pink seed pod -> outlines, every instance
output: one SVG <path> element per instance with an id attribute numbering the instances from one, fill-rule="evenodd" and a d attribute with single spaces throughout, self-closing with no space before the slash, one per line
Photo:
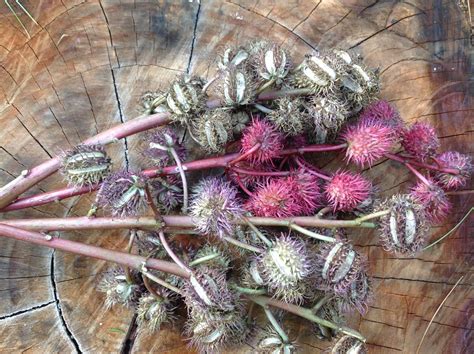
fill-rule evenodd
<path id="1" fill-rule="evenodd" d="M 258 119 L 253 119 L 252 123 L 243 131 L 243 135 L 241 141 L 242 146 L 241 151 L 243 154 L 248 153 L 252 148 L 253 150 L 258 143 L 260 147 L 250 155 L 247 159 L 255 164 L 260 164 L 271 160 L 279 156 L 280 152 L 283 148 L 283 136 L 271 123 Z"/>
<path id="2" fill-rule="evenodd" d="M 374 162 L 381 158 L 392 150 L 396 142 L 396 134 L 395 130 L 380 119 L 368 118 L 357 121 L 359 122 L 346 128 L 342 135 L 343 139 L 347 142 L 348 146 L 346 150 L 346 159 L 350 162 L 354 163 L 361 167 L 372 166 Z"/>
<path id="3" fill-rule="evenodd" d="M 424 160 L 435 155 L 440 145 L 435 129 L 428 123 L 419 122 L 414 124 L 410 127 L 401 131 L 401 143 L 403 147 L 408 153 L 417 158 Z"/>
<path id="4" fill-rule="evenodd" d="M 146 206 L 145 188 L 148 179 L 142 174 L 125 171 L 119 171 L 111 174 L 103 181 L 96 198 L 97 204 L 101 207 L 110 210 L 113 216 L 137 216 Z"/>
<path id="5" fill-rule="evenodd" d="M 270 180 L 270 182 L 257 188 L 254 193 L 249 199 L 245 205 L 245 208 L 256 216 L 278 217 L 280 218 L 299 215 L 303 210 L 303 206 L 296 198 L 294 181 L 283 178 L 278 178 Z"/>
<path id="6" fill-rule="evenodd" d="M 359 119 L 362 120 L 368 119 L 371 120 L 380 120 L 384 124 L 394 128 L 398 130 L 403 127 L 404 123 L 396 107 L 385 100 L 378 100 L 365 107 L 360 115 Z"/>
<path id="7" fill-rule="evenodd" d="M 407 255 L 413 255 L 421 250 L 425 245 L 428 233 L 428 223 L 425 216 L 424 205 L 417 203 L 411 195 L 395 195 L 379 205 L 378 210 L 388 210 L 389 214 L 382 216 L 379 220 L 379 233 L 380 241 L 386 251 L 396 254 Z"/>
<path id="8" fill-rule="evenodd" d="M 412 189 L 410 194 L 415 202 L 423 206 L 424 210 L 429 221 L 436 223 L 443 221 L 447 216 L 451 210 L 452 206 L 445 193 L 433 180 L 429 180 L 430 184 L 428 185 L 420 181 Z"/>
<path id="9" fill-rule="evenodd" d="M 465 186 L 473 170 L 473 166 L 471 157 L 460 153 L 456 151 L 446 151 L 435 158 L 442 168 L 447 169 L 453 169 L 458 171 L 460 173 L 455 174 L 437 171 L 435 175 L 435 179 L 440 186 L 447 190 L 455 190 L 463 186 Z"/>
<path id="10" fill-rule="evenodd" d="M 238 190 L 228 182 L 220 178 L 214 177 L 202 180 L 194 189 L 190 205 L 190 214 L 198 231 L 204 234 L 222 237 L 229 234 L 234 230 L 233 221 L 239 219 L 243 214 L 243 210 L 237 196 Z"/>
<path id="11" fill-rule="evenodd" d="M 325 243 L 321 245 L 319 251 L 316 256 L 316 277 L 318 286 L 320 290 L 333 292 L 339 296 L 346 296 L 351 290 L 352 284 L 356 282 L 364 271 L 364 262 L 361 256 L 355 251 L 350 243 L 346 242 L 338 242 L 334 243 Z"/>
<path id="12" fill-rule="evenodd" d="M 325 194 L 330 206 L 332 207 L 334 211 L 350 211 L 357 207 L 361 203 L 365 201 L 370 195 L 370 191 L 372 187 L 371 183 L 362 177 L 361 175 L 345 171 L 338 171 L 333 176 L 330 182 L 325 185 Z"/>
<path id="13" fill-rule="evenodd" d="M 312 215 L 321 204 L 322 196 L 318 178 L 308 172 L 303 168 L 295 170 L 293 175 L 292 175 L 287 178 L 287 182 L 294 185 L 294 192 L 296 196 L 296 199 L 299 203 L 301 207 L 301 215 Z"/>

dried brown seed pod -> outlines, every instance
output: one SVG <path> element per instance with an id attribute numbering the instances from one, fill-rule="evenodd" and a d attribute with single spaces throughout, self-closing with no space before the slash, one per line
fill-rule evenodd
<path id="1" fill-rule="evenodd" d="M 198 117 L 193 120 L 191 128 L 192 128 L 192 133 L 197 142 L 205 149 L 210 152 L 218 152 L 222 151 L 226 143 L 233 139 L 233 135 L 234 125 L 233 116 L 229 110 L 220 108 L 221 109 L 208 110 Z"/>
<path id="2" fill-rule="evenodd" d="M 182 123 L 186 122 L 191 118 L 189 117 L 205 108 L 205 95 L 203 92 L 204 80 L 198 77 L 194 77 L 186 75 L 183 75 L 171 83 L 170 87 L 167 93 L 166 102 L 171 114 L 171 119 Z"/>
<path id="3" fill-rule="evenodd" d="M 211 86 L 214 95 L 218 97 L 222 104 L 228 106 L 236 106 L 250 104 L 254 99 L 256 94 L 255 89 L 255 79 L 250 71 L 244 66 L 230 66 L 220 71 L 216 83 Z"/>
<path id="4" fill-rule="evenodd" d="M 389 252 L 397 254 L 412 255 L 421 250 L 425 245 L 429 229 L 424 210 L 424 206 L 418 203 L 409 195 L 394 195 L 389 199 L 380 204 L 377 209 L 380 210 L 389 210 L 388 214 L 381 217 L 379 221 L 380 229 L 380 240 L 385 250 Z"/>
<path id="5" fill-rule="evenodd" d="M 148 294 L 143 295 L 139 300 L 137 310 L 137 319 L 138 325 L 142 328 L 144 327 L 152 332 L 160 330 L 162 324 L 174 321 L 177 318 L 172 314 L 175 308 L 171 301 L 167 292 L 162 292 L 162 298 L 158 298 L 154 295 Z"/>
<path id="6" fill-rule="evenodd" d="M 348 335 L 344 335 L 339 338 L 336 342 L 333 347 L 328 350 L 328 354 L 367 354 L 368 350 L 365 343 L 354 337 Z"/>
<path id="7" fill-rule="evenodd" d="M 288 52 L 279 45 L 275 43 L 264 43 L 257 45 L 256 52 L 253 56 L 253 65 L 259 79 L 275 82 L 276 84 L 280 84 L 285 77 L 287 76 L 292 65 L 291 57 Z"/>
<path id="8" fill-rule="evenodd" d="M 114 268 L 105 274 L 99 283 L 98 290 L 106 294 L 105 304 L 106 308 L 110 308 L 116 304 L 120 304 L 127 307 L 133 307 L 137 305 L 144 288 L 143 286 L 139 284 L 139 278 L 136 272 L 132 272 L 132 279 L 128 280 L 122 268 Z"/>
<path id="9" fill-rule="evenodd" d="M 234 66 L 236 67 L 245 65 L 247 60 L 250 56 L 248 48 L 241 46 L 237 47 L 227 47 L 223 52 L 220 57 L 218 64 L 219 69 L 224 70 L 229 67 Z"/>
<path id="10" fill-rule="evenodd" d="M 295 136 L 301 134 L 312 125 L 310 113 L 305 108 L 303 101 L 299 98 L 294 98 L 284 97 L 275 101 L 277 107 L 271 111 L 266 117 L 266 118 L 272 122 L 277 129 L 289 136 Z"/>
<path id="11" fill-rule="evenodd" d="M 139 109 L 138 109 L 140 113 L 145 114 L 149 114 L 149 115 L 162 112 L 168 111 L 166 104 L 167 93 L 160 91 L 153 92 L 145 92 L 140 99 L 139 103 L 140 105 Z"/>
<path id="12" fill-rule="evenodd" d="M 360 63 L 352 63 L 349 72 L 341 78 L 342 87 L 342 91 L 344 95 L 350 103 L 353 113 L 360 111 L 364 107 L 378 99 L 378 96 L 380 92 L 380 76 L 378 70 L 373 70 Z"/>

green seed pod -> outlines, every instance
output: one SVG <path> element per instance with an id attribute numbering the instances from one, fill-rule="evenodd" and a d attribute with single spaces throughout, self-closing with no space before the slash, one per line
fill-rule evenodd
<path id="1" fill-rule="evenodd" d="M 215 85 L 213 85 L 213 92 L 220 100 L 223 105 L 230 106 L 237 106 L 251 103 L 254 99 L 256 94 L 255 91 L 255 80 L 251 73 L 244 67 L 229 66 L 225 69 L 220 71 L 218 78 Z"/>
<path id="2" fill-rule="evenodd" d="M 244 65 L 249 57 L 249 52 L 247 48 L 241 47 L 229 47 L 224 50 L 218 63 L 219 69 L 223 70 L 231 66 L 237 66 Z"/>
<path id="3" fill-rule="evenodd" d="M 266 81 L 274 81 L 279 85 L 287 75 L 292 65 L 290 56 L 287 51 L 277 44 L 275 43 L 264 43 L 259 45 L 254 56 L 253 65 L 258 77 Z"/>
<path id="4" fill-rule="evenodd" d="M 368 352 L 367 348 L 365 343 L 354 337 L 347 335 L 343 335 L 345 336 L 340 337 L 328 353 L 333 354 L 367 354 Z"/>
<path id="5" fill-rule="evenodd" d="M 206 244 L 197 252 L 193 258 L 193 260 L 190 264 L 191 266 L 198 267 L 207 266 L 205 267 L 214 268 L 223 271 L 227 271 L 229 267 L 230 263 L 230 259 L 221 249 L 214 245 Z"/>
<path id="6" fill-rule="evenodd" d="M 295 136 L 303 133 L 307 128 L 311 126 L 311 118 L 308 112 L 303 105 L 303 101 L 299 98 L 293 98 L 285 97 L 277 100 L 276 101 L 277 108 L 273 110 L 265 117 L 269 120 L 281 131 L 287 135 L 291 136 Z"/>
<path id="7" fill-rule="evenodd" d="M 133 277 L 132 282 L 128 282 L 123 270 L 119 268 L 114 268 L 114 269 L 106 273 L 98 285 L 98 290 L 106 294 L 105 304 L 106 308 L 110 308 L 117 304 L 120 304 L 127 307 L 133 307 L 137 305 L 140 295 L 144 287 L 138 284 L 138 278 L 135 273 L 131 273 Z"/>
<path id="8" fill-rule="evenodd" d="M 204 81 L 201 78 L 184 75 L 176 80 L 171 85 L 166 98 L 166 102 L 170 112 L 171 112 L 171 119 L 182 123 L 189 121 L 189 116 L 198 112 L 204 108 L 205 104 L 205 96 L 203 92 Z"/>
<path id="9" fill-rule="evenodd" d="M 216 109 L 207 111 L 192 122 L 192 131 L 193 135 L 199 144 L 205 149 L 210 152 L 218 152 L 222 150 L 227 142 L 233 139 L 233 117 L 229 110 L 225 109 Z"/>
<path id="10" fill-rule="evenodd" d="M 167 95 L 166 93 L 159 91 L 154 92 L 146 92 L 140 99 L 140 105 L 139 112 L 143 114 L 147 114 L 149 115 L 153 114 L 167 111 L 166 103 L 166 99 Z"/>
<path id="11" fill-rule="evenodd" d="M 140 328 L 145 327 L 152 332 L 160 330 L 161 325 L 165 323 L 174 321 L 176 317 L 173 314 L 174 307 L 168 298 L 166 292 L 164 297 L 160 299 L 150 294 L 143 295 L 139 300 L 137 311 L 137 321 Z"/>
<path id="12" fill-rule="evenodd" d="M 314 130 L 314 134 L 311 139 L 316 143 L 322 143 L 331 142 L 335 140 L 342 126 L 347 120 L 349 117 L 349 107 L 346 101 L 344 101 L 341 97 L 331 94 L 333 95 L 319 96 L 313 96 L 310 102 L 307 106 L 309 113 L 313 120 Z"/>
<path id="13" fill-rule="evenodd" d="M 339 80 L 341 72 L 338 63 L 333 60 L 332 61 L 330 56 L 320 54 L 318 53 L 306 56 L 305 60 L 297 67 L 292 79 L 294 85 L 301 88 L 309 88 L 313 89 L 315 93 L 323 93 L 336 92 L 338 88 Z"/>
<path id="14" fill-rule="evenodd" d="M 62 173 L 65 177 L 70 185 L 77 186 L 91 186 L 101 182 L 106 175 L 110 172 L 111 162 L 106 153 L 103 145 L 79 145 L 65 153 L 62 158 Z"/>
<path id="15" fill-rule="evenodd" d="M 380 78 L 378 70 L 373 70 L 360 63 L 354 63 L 350 65 L 350 70 L 341 79 L 342 87 L 342 91 L 344 95 L 350 103 L 353 114 L 361 110 L 361 109 L 377 99 L 380 92 Z"/>

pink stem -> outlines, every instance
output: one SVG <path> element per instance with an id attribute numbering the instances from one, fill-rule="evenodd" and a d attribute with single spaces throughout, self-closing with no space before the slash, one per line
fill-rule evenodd
<path id="1" fill-rule="evenodd" d="M 236 180 L 241 189 L 249 196 L 252 197 L 253 195 L 253 193 L 243 184 L 239 175 L 238 174 L 234 177 L 236 177 Z"/>
<path id="2" fill-rule="evenodd" d="M 347 144 L 345 142 L 344 144 L 336 145 L 329 145 L 321 144 L 311 145 L 299 148 L 288 149 L 281 153 L 284 154 L 297 154 L 295 153 L 301 154 L 311 152 L 324 152 L 341 150 L 347 148 Z"/>
<path id="3" fill-rule="evenodd" d="M 308 172 L 309 173 L 315 176 L 327 181 L 331 181 L 332 178 L 331 177 L 319 172 L 318 172 L 313 168 L 311 168 L 305 164 L 301 161 L 300 157 L 296 157 L 294 160 L 298 165 L 298 166 L 307 170 Z"/>
<path id="4" fill-rule="evenodd" d="M 159 237 L 161 242 L 167 253 L 171 258 L 177 265 L 188 273 L 192 273 L 191 269 L 184 264 L 170 247 L 166 239 L 164 232 L 160 230 L 158 233 L 159 233 Z"/>
<path id="5" fill-rule="evenodd" d="M 393 160 L 404 164 L 409 163 L 412 165 L 430 170 L 443 172 L 445 173 L 452 174 L 456 175 L 460 173 L 459 170 L 455 169 L 443 168 L 433 165 L 424 163 L 417 161 L 412 158 L 405 158 L 392 154 L 389 153 L 385 154 L 386 157 Z M 439 164 L 439 163 L 434 157 L 433 160 Z"/>
<path id="6" fill-rule="evenodd" d="M 283 177 L 288 176 L 292 173 L 289 171 L 260 171 L 247 169 L 236 167 L 232 167 L 231 169 L 236 172 L 240 174 L 256 176 L 262 176 L 279 177 Z"/>
<path id="7" fill-rule="evenodd" d="M 261 148 L 261 143 L 257 143 L 250 149 L 246 152 L 242 154 L 233 160 L 228 163 L 228 166 L 230 166 L 234 165 L 239 162 L 245 159 L 250 156 Z"/>
<path id="8" fill-rule="evenodd" d="M 68 187 L 27 197 L 21 198 L 0 210 L 0 212 L 6 212 L 24 209 L 30 207 L 34 207 L 61 200 L 74 196 L 85 194 L 96 190 L 101 186 L 98 184 L 87 187 Z M 230 162 L 242 156 L 239 152 L 226 155 L 188 162 L 182 164 L 184 171 L 200 170 L 219 167 L 227 167 Z M 150 178 L 172 174 L 179 174 L 179 169 L 175 165 L 159 169 L 155 168 L 143 170 L 142 173 L 146 176 Z M 320 146 L 324 147 L 322 151 L 326 151 L 332 147 L 334 151 L 334 145 L 311 145 L 303 148 L 303 152 L 317 152 Z M 299 153 L 298 149 L 286 149 L 281 152 L 281 155 L 287 155 Z"/>
<path id="9" fill-rule="evenodd" d="M 143 257 L 127 253 L 107 249 L 78 242 L 58 238 L 44 235 L 40 233 L 25 230 L 4 224 L 0 224 L 0 235 L 6 237 L 64 251 L 116 263 L 139 270 L 144 264 L 149 268 L 173 274 L 185 278 L 189 277 L 188 273 L 183 270 L 173 263 L 156 259 Z"/>
<path id="10" fill-rule="evenodd" d="M 429 186 L 432 184 L 418 171 L 412 166 L 411 165 L 411 161 L 410 163 L 405 159 L 393 154 L 387 153 L 384 155 L 388 158 L 401 163 L 405 165 L 419 180 Z"/>

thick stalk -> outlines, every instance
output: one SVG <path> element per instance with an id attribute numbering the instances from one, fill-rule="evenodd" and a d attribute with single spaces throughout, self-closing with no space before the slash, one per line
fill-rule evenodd
<path id="1" fill-rule="evenodd" d="M 237 173 L 245 175 L 259 176 L 278 177 L 283 177 L 288 176 L 292 173 L 289 171 L 262 171 L 252 170 L 236 167 L 232 167 L 231 170 Z"/>
<path id="2" fill-rule="evenodd" d="M 0 223 L 0 235 L 6 237 L 68 252 L 115 263 L 141 271 L 144 263 L 149 268 L 176 275 L 180 277 L 188 278 L 189 274 L 175 264 L 171 262 L 150 258 L 146 258 L 140 256 L 112 250 L 77 242 L 44 235 L 40 233 L 25 230 Z"/>
<path id="3" fill-rule="evenodd" d="M 278 308 L 304 318 L 308 320 L 319 324 L 336 330 L 345 334 L 355 337 L 364 342 L 366 339 L 358 332 L 350 328 L 343 326 L 339 326 L 332 322 L 323 319 L 313 314 L 312 310 L 305 308 L 292 304 L 287 303 L 276 299 L 270 298 L 264 296 L 250 295 L 245 295 L 247 298 L 263 307 L 270 306 Z"/>
<path id="4" fill-rule="evenodd" d="M 152 217 L 126 217 L 122 218 L 102 217 L 91 218 L 85 217 L 21 219 L 2 220 L 0 223 L 30 230 L 49 231 L 83 230 L 98 229 L 156 229 L 165 226 L 171 228 L 192 228 L 194 225 L 191 217 L 182 215 L 163 215 L 162 218 L 163 223 Z M 355 220 L 329 220 L 321 219 L 310 216 L 297 217 L 280 219 L 268 217 L 248 217 L 248 219 L 254 226 L 264 226 L 287 227 L 294 224 L 306 227 L 341 228 L 375 228 L 375 224 L 368 222 L 359 222 Z M 234 223 L 241 225 L 247 225 L 245 220 L 239 220 Z"/>
<path id="5" fill-rule="evenodd" d="M 20 195 L 44 179 L 56 172 L 60 167 L 60 157 L 55 157 L 23 172 L 20 176 L 9 183 L 0 189 L 0 208 L 4 208 Z M 126 137 L 135 134 L 160 126 L 168 124 L 170 114 L 166 112 L 138 117 L 116 126 L 88 139 L 83 142 L 83 144 L 107 144 Z M 296 89 L 292 90 L 286 90 L 265 92 L 259 95 L 256 100 L 259 101 L 273 100 L 281 97 L 307 95 L 312 94 L 312 91 L 308 89 Z M 211 109 L 221 107 L 220 101 L 215 99 L 207 100 L 207 107 Z"/>
<path id="6" fill-rule="evenodd" d="M 0 212 L 5 212 L 18 210 L 43 205 L 52 202 L 56 202 L 71 197 L 88 193 L 96 190 L 100 187 L 100 183 L 87 187 L 68 187 L 19 199 L 13 203 L 1 209 Z M 241 153 L 233 153 L 226 155 L 193 161 L 181 164 L 184 171 L 188 171 L 203 170 L 213 168 L 225 168 L 230 163 L 240 157 Z M 170 166 L 158 169 L 156 168 L 142 170 L 142 172 L 146 177 L 151 178 L 179 173 L 179 166 Z M 312 151 L 307 152 L 316 152 L 319 147 L 324 147 L 322 151 L 335 145 L 310 145 L 305 148 Z M 298 153 L 298 149 L 286 149 L 281 152 L 282 156 Z M 330 177 L 318 174 L 319 177 L 330 181 Z"/>

